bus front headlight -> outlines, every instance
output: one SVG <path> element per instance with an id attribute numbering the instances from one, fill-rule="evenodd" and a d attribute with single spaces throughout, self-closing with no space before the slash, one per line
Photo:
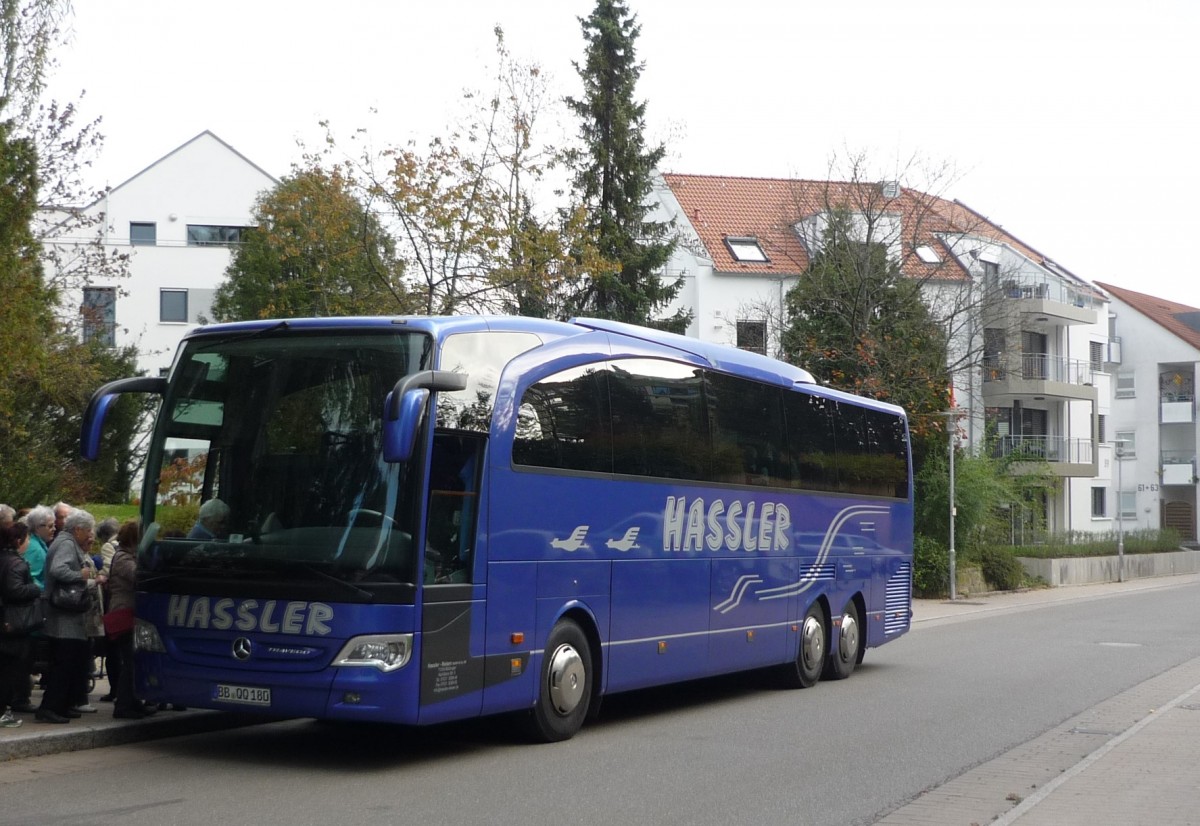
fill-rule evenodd
<path id="1" fill-rule="evenodd" d="M 333 662 L 334 666 L 358 666 L 373 667 L 385 672 L 391 672 L 406 665 L 411 655 L 413 634 L 406 634 L 363 636 L 352 638 L 343 647 Z"/>
<path id="2" fill-rule="evenodd" d="M 166 649 L 154 623 L 141 619 L 137 619 L 133 628 L 135 650 L 157 653 L 165 653 Z"/>

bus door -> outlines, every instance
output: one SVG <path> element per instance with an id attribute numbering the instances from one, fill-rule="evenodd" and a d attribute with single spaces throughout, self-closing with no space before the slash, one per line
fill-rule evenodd
<path id="1" fill-rule="evenodd" d="M 430 467 L 426 517 L 423 601 L 421 620 L 421 723 L 480 714 L 484 674 L 485 587 L 483 583 L 483 561 L 476 552 L 481 483 L 486 439 L 482 433 L 436 430 Z"/>

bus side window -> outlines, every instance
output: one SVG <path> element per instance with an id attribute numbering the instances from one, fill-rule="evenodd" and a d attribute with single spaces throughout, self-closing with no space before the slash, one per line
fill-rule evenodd
<path id="1" fill-rule="evenodd" d="M 472 434 L 452 433 L 439 433 L 435 436 L 430 475 L 426 545 L 426 582 L 443 583 L 462 583 L 471 581 L 478 500 L 479 475 L 482 463 L 483 438 Z"/>

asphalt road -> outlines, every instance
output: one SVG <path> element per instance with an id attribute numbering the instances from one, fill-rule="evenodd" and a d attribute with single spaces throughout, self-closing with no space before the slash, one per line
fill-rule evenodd
<path id="1" fill-rule="evenodd" d="M 867 660 L 849 680 L 802 691 L 776 690 L 764 674 L 743 675 L 608 698 L 600 719 L 565 744 L 534 746 L 519 743 L 505 721 L 483 721 L 422 730 L 336 727 L 301 721 L 25 760 L 0 767 L 0 823 L 160 825 L 166 823 L 356 824 L 360 823 L 483 824 L 721 824 L 744 823 L 835 824 L 869 823 L 927 790 L 1036 736 L 1074 715 L 1175 665 L 1200 657 L 1200 582 L 1189 582 L 1084 601 L 1021 606 L 1009 611 L 920 624 L 903 639 L 867 654 Z"/>

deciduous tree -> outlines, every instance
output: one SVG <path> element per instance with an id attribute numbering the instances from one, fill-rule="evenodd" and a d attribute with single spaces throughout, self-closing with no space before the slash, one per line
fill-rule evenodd
<path id="1" fill-rule="evenodd" d="M 312 167 L 298 170 L 258 198 L 253 213 L 254 226 L 236 249 L 213 304 L 213 313 L 219 321 L 282 317 L 403 314 L 412 311 L 415 303 L 403 281 L 403 268 L 396 256 L 393 242 L 375 217 L 365 209 L 340 171 Z"/>
<path id="2" fill-rule="evenodd" d="M 783 348 L 789 359 L 832 386 L 904 406 L 913 424 L 914 437 L 931 438 L 942 433 L 940 426 L 918 429 L 922 423 L 934 423 L 933 414 L 947 409 L 950 401 L 950 381 L 943 333 L 922 297 L 919 282 L 904 276 L 895 260 L 869 224 L 862 226 L 860 218 L 842 207 L 826 215 L 827 222 L 818 249 L 810 256 L 810 266 L 786 297 L 790 321 L 783 334 Z"/>

